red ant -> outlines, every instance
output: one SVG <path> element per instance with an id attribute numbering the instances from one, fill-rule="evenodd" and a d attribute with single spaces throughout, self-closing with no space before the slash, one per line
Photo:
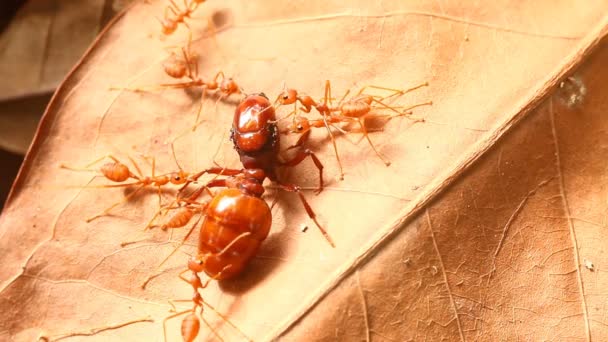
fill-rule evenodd
<path id="1" fill-rule="evenodd" d="M 127 201 L 134 196 L 145 187 L 151 185 L 158 188 L 159 206 L 162 204 L 161 188 L 169 183 L 176 185 L 185 184 L 188 180 L 190 174 L 184 171 L 180 167 L 178 172 L 173 172 L 159 175 L 155 175 L 155 160 L 153 157 L 151 167 L 152 169 L 151 176 L 143 176 L 141 170 L 135 161 L 130 156 L 128 158 L 136 169 L 137 174 L 134 174 L 127 165 L 121 162 L 115 157 L 111 155 L 107 155 L 92 162 L 83 168 L 76 168 L 61 164 L 61 168 L 77 171 L 97 171 L 88 168 L 106 158 L 110 159 L 114 162 L 109 162 L 102 165 L 99 169 L 103 177 L 111 181 L 122 184 L 114 184 L 94 186 L 94 187 L 111 188 L 137 186 L 137 188 L 130 193 L 122 200 L 112 205 L 102 212 L 87 219 L 86 222 L 90 222 L 98 218 L 106 215 L 115 207 Z M 134 182 L 128 183 L 121 183 L 133 178 Z"/>
<path id="2" fill-rule="evenodd" d="M 163 20 L 159 19 L 162 27 L 162 33 L 165 35 L 170 35 L 175 32 L 177 28 L 180 23 L 184 24 L 190 30 L 189 24 L 184 20 L 187 18 L 191 18 L 191 14 L 197 9 L 199 5 L 205 2 L 207 0 L 193 0 L 188 3 L 188 0 L 184 0 L 184 9 L 180 9 L 174 1 L 175 0 L 169 0 L 170 4 L 165 8 L 164 16 Z M 172 12 L 172 17 L 169 12 Z"/>
<path id="3" fill-rule="evenodd" d="M 212 79 L 208 80 L 200 77 L 198 67 L 197 58 L 190 51 L 189 43 L 187 48 L 181 48 L 182 54 L 181 58 L 174 53 L 162 64 L 166 74 L 173 78 L 178 79 L 186 78 L 187 80 L 183 82 L 173 83 L 165 83 L 150 87 L 126 88 L 111 87 L 112 90 L 121 89 L 125 89 L 137 92 L 152 89 L 161 89 L 165 88 L 178 89 L 182 89 L 200 87 L 202 90 L 201 97 L 201 101 L 194 124 L 193 131 L 198 126 L 201 113 L 202 112 L 203 102 L 208 90 L 216 92 L 220 94 L 216 102 L 216 104 L 234 94 L 241 94 L 242 90 L 238 83 L 232 78 L 227 78 L 221 70 Z"/>
<path id="4" fill-rule="evenodd" d="M 296 166 L 309 155 L 319 170 L 320 180 L 319 191 L 323 189 L 322 164 L 311 151 L 301 149 L 294 158 L 286 162 L 278 161 L 279 139 L 274 108 L 264 94 L 247 96 L 236 109 L 231 134 L 231 139 L 240 156 L 244 169 L 228 169 L 217 167 L 202 171 L 190 177 L 185 186 L 205 174 L 225 175 L 229 178 L 212 180 L 192 194 L 185 202 L 193 204 L 205 188 L 226 187 L 208 202 L 199 205 L 196 211 L 205 211 L 205 218 L 200 228 L 198 254 L 189 260 L 188 269 L 180 273 L 179 277 L 190 284 L 194 291 L 192 309 L 176 313 L 164 319 L 164 328 L 166 337 L 166 320 L 189 313 L 182 321 L 182 336 L 185 341 L 193 341 L 198 333 L 200 323 L 196 310 L 206 305 L 198 290 L 207 286 L 211 279 L 220 280 L 232 278 L 240 274 L 248 263 L 256 254 L 261 243 L 266 239 L 273 221 L 269 205 L 261 199 L 265 191 L 263 183 L 266 178 L 277 183 L 284 190 L 297 193 L 308 214 L 332 247 L 336 246 L 325 230 L 316 219 L 316 215 L 302 194 L 298 186 L 280 182 L 277 177 L 276 168 L 282 166 Z M 180 214 L 179 224 L 183 226 L 192 216 L 189 209 L 184 210 L 189 214 Z M 211 278 L 203 283 L 198 274 L 204 272 Z M 184 273 L 191 271 L 191 278 L 184 277 Z"/>
<path id="5" fill-rule="evenodd" d="M 285 105 L 294 104 L 293 121 L 292 125 L 288 128 L 288 132 L 298 133 L 302 135 L 291 148 L 300 146 L 307 140 L 313 127 L 325 127 L 331 139 L 340 170 L 340 178 L 343 179 L 344 175 L 343 167 L 340 159 L 335 141 L 330 125 L 338 123 L 357 123 L 361 131 L 376 154 L 386 165 L 390 166 L 390 161 L 379 152 L 370 139 L 366 125 L 366 120 L 384 118 L 389 120 L 395 117 L 404 116 L 416 122 L 423 122 L 424 119 L 408 117 L 412 114 L 410 110 L 419 106 L 432 105 L 431 101 L 406 108 L 400 111 L 395 107 L 387 104 L 386 100 L 393 97 L 402 95 L 427 85 L 428 82 L 406 90 L 394 89 L 376 86 L 366 86 L 361 88 L 357 94 L 349 99 L 345 99 L 351 90 L 348 90 L 336 105 L 332 105 L 331 85 L 328 79 L 325 85 L 325 95 L 322 103 L 316 102 L 311 96 L 298 94 L 296 89 L 285 89 L 277 98 L 274 104 Z M 311 120 L 297 115 L 298 103 L 302 106 L 301 110 L 309 114 L 314 107 L 322 116 L 321 120 Z M 374 96 L 363 93 L 368 88 L 372 88 L 391 91 L 390 95 L 382 97 Z M 374 111 L 383 109 L 390 110 L 395 114 L 379 114 Z M 339 127 L 334 126 L 343 132 Z"/>
<path id="6" fill-rule="evenodd" d="M 213 91 L 217 91 L 220 95 L 216 103 L 234 94 L 240 94 L 242 91 L 239 85 L 235 82 L 233 78 L 226 78 L 223 72 L 219 71 L 212 80 L 205 80 L 198 75 L 198 64 L 189 52 L 182 48 L 183 61 L 173 54 L 163 65 L 165 72 L 171 77 L 178 79 L 185 78 L 189 79 L 189 81 L 178 83 L 159 84 L 159 88 L 168 88 L 181 89 L 197 87 L 202 87 L 201 102 L 197 114 L 193 131 L 198 125 L 203 103 L 207 90 Z M 194 71 L 191 69 L 194 65 Z"/>

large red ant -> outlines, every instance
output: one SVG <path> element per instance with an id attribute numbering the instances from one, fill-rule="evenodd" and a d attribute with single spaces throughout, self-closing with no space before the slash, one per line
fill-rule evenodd
<path id="1" fill-rule="evenodd" d="M 396 117 L 404 116 L 416 122 L 421 122 L 425 119 L 409 117 L 412 109 L 420 106 L 433 104 L 431 101 L 399 110 L 395 107 L 385 103 L 388 99 L 399 96 L 428 85 L 428 83 L 424 83 L 406 90 L 394 89 L 376 86 L 363 86 L 356 95 L 348 99 L 349 89 L 336 105 L 332 105 L 331 86 L 330 81 L 327 80 L 325 86 L 324 100 L 320 103 L 314 100 L 311 96 L 299 94 L 296 89 L 285 89 L 277 98 L 274 104 L 283 105 L 294 104 L 293 119 L 292 125 L 288 128 L 288 132 L 299 133 L 301 135 L 296 144 L 291 148 L 300 146 L 309 138 L 312 128 L 325 127 L 331 139 L 336 156 L 340 171 L 340 178 L 343 179 L 344 173 L 337 147 L 330 125 L 341 123 L 357 123 L 361 131 L 377 156 L 389 167 L 390 161 L 378 151 L 369 136 L 366 121 L 383 118 L 389 120 Z M 313 108 L 323 117 L 319 120 L 311 120 L 298 115 L 298 103 L 303 107 L 299 109 L 309 114 Z M 382 97 L 369 95 L 363 92 L 369 88 L 373 88 L 393 92 L 389 95 Z M 382 109 L 392 111 L 392 114 L 380 114 L 375 111 Z"/>
<path id="2" fill-rule="evenodd" d="M 256 254 L 261 243 L 266 239 L 273 221 L 269 206 L 261 198 L 265 191 L 263 183 L 266 178 L 277 183 L 284 190 L 297 193 L 308 214 L 332 247 L 336 245 L 316 219 L 316 215 L 296 185 L 280 182 L 277 177 L 276 168 L 282 166 L 296 166 L 308 156 L 312 158 L 320 173 L 319 191 L 323 189 L 322 164 L 310 150 L 300 149 L 294 158 L 286 162 L 280 162 L 278 157 L 279 147 L 279 136 L 276 125 L 276 116 L 273 107 L 265 95 L 248 95 L 236 109 L 233 123 L 231 138 L 245 169 L 210 168 L 190 177 L 186 185 L 204 174 L 224 175 L 228 178 L 211 180 L 183 201 L 190 205 L 194 204 L 204 188 L 225 187 L 208 202 L 198 205 L 195 209 L 187 208 L 176 222 L 181 226 L 185 225 L 195 211 L 205 213 L 205 218 L 200 228 L 198 250 L 197 254 L 188 261 L 188 269 L 180 273 L 179 277 L 190 284 L 194 291 L 192 309 L 176 313 L 166 318 L 164 324 L 169 319 L 189 313 L 182 321 L 182 335 L 185 341 L 193 341 L 198 333 L 200 322 L 195 310 L 202 309 L 205 303 L 198 290 L 205 288 L 211 279 L 220 280 L 232 278 L 240 274 L 248 263 Z M 203 284 L 198 274 L 204 272 L 211 278 Z M 190 278 L 184 277 L 184 273 L 191 271 Z"/>
<path id="3" fill-rule="evenodd" d="M 111 90 L 115 90 L 124 89 L 136 92 L 165 88 L 178 89 L 195 88 L 199 87 L 202 89 L 201 100 L 193 128 L 193 130 L 198 126 L 204 99 L 208 91 L 215 91 L 219 96 L 216 103 L 225 99 L 234 94 L 241 94 L 242 90 L 238 83 L 232 78 L 226 77 L 222 71 L 217 72 L 213 78 L 208 80 L 199 76 L 199 72 L 197 58 L 190 51 L 189 43 L 187 48 L 181 48 L 182 53 L 182 57 L 178 57 L 174 52 L 162 65 L 167 75 L 176 79 L 187 79 L 183 82 L 173 83 L 165 83 L 150 87 L 123 88 L 117 87 L 111 87 Z"/>

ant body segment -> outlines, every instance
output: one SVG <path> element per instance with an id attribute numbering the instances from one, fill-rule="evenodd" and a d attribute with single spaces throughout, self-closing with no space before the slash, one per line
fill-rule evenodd
<path id="1" fill-rule="evenodd" d="M 347 91 L 336 105 L 332 105 L 331 85 L 328 79 L 325 84 L 325 91 L 323 101 L 318 103 L 311 96 L 300 94 L 294 89 L 286 89 L 276 98 L 275 105 L 294 105 L 294 111 L 289 115 L 294 115 L 292 124 L 286 132 L 302 134 L 297 142 L 289 148 L 299 147 L 309 138 L 312 128 L 325 127 L 331 139 L 340 171 L 340 178 L 343 179 L 344 173 L 334 136 L 331 130 L 330 125 L 344 132 L 341 128 L 333 125 L 343 123 L 357 123 L 361 131 L 375 153 L 386 165 L 390 166 L 390 161 L 380 153 L 370 139 L 366 125 L 368 119 L 384 118 L 388 120 L 397 117 L 404 116 L 416 122 L 423 122 L 424 119 L 410 118 L 411 109 L 421 106 L 433 104 L 430 101 L 399 110 L 398 107 L 391 106 L 385 102 L 392 97 L 400 96 L 429 84 L 425 83 L 406 90 L 394 89 L 376 86 L 363 86 L 356 95 L 347 99 L 350 90 Z M 314 108 L 323 118 L 316 120 L 306 118 L 298 115 L 298 104 L 302 105 L 299 109 L 306 113 L 310 113 Z M 391 94 L 383 97 L 370 95 L 363 92 L 369 88 L 391 91 Z M 394 112 L 391 114 L 378 114 L 375 110 L 388 110 Z"/>

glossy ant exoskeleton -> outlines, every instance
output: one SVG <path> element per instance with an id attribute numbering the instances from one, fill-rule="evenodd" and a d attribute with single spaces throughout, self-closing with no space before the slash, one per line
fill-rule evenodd
<path id="1" fill-rule="evenodd" d="M 194 291 L 192 309 L 173 314 L 168 319 L 184 314 L 188 314 L 182 322 L 182 335 L 185 341 L 193 341 L 196 337 L 200 324 L 196 311 L 203 308 L 204 302 L 198 290 L 205 288 L 211 279 L 220 280 L 232 278 L 240 274 L 248 263 L 256 254 L 261 243 L 267 238 L 272 222 L 272 215 L 268 204 L 261 198 L 265 191 L 263 183 L 266 178 L 278 184 L 281 189 L 297 193 L 308 215 L 315 223 L 332 247 L 336 246 L 326 231 L 317 220 L 314 212 L 296 185 L 282 182 L 278 179 L 276 171 L 278 167 L 289 167 L 297 165 L 308 156 L 312 158 L 319 171 L 320 178 L 319 191 L 323 190 L 322 164 L 310 150 L 300 149 L 294 158 L 284 162 L 279 161 L 279 137 L 274 108 L 264 94 L 247 96 L 236 109 L 231 132 L 231 139 L 243 165 L 244 169 L 229 169 L 217 167 L 204 170 L 190 177 L 186 184 L 196 180 L 204 174 L 224 175 L 228 178 L 211 180 L 188 197 L 187 203 L 194 203 L 205 188 L 225 187 L 209 201 L 198 207 L 197 211 L 204 210 L 205 218 L 200 228 L 198 250 L 197 254 L 188 261 L 188 268 L 178 276 L 190 284 Z M 199 275 L 203 271 L 211 278 L 204 284 Z M 184 277 L 184 273 L 191 271 L 190 278 Z M 180 221 L 180 225 L 185 225 L 187 222 Z"/>

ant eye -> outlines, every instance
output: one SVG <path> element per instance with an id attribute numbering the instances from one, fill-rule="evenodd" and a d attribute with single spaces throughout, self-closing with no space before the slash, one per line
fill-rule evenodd
<path id="1" fill-rule="evenodd" d="M 283 100 L 288 100 L 289 98 L 289 96 L 287 95 L 283 95 Z"/>
<path id="2" fill-rule="evenodd" d="M 297 127 L 296 127 L 298 131 L 299 131 L 303 130 L 303 126 L 301 125 L 297 125 Z"/>
<path id="3" fill-rule="evenodd" d="M 175 175 L 174 180 L 178 181 L 182 179 L 181 178 L 180 176 L 176 176 Z"/>

